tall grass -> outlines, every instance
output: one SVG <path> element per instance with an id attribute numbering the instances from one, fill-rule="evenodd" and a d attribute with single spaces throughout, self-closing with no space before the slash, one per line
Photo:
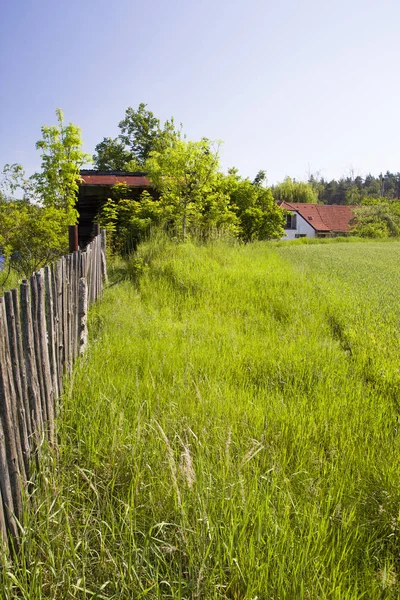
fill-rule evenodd
<path id="1" fill-rule="evenodd" d="M 0 295 L 3 295 L 5 291 L 9 290 L 18 286 L 22 278 L 17 274 L 15 270 L 6 267 L 1 269 L 0 270 Z"/>
<path id="2" fill-rule="evenodd" d="M 246 246 L 216 244 L 201 246 L 149 242 L 129 266 L 134 278 L 111 286 L 91 314 L 91 349 L 78 365 L 59 414 L 59 445 L 57 453 L 48 450 L 36 483 L 31 515 L 24 523 L 22 563 L 17 567 L 2 569 L 3 598 L 48 599 L 140 599 L 321 599 L 398 598 L 400 481 L 398 419 L 399 350 L 398 309 L 400 245 L 377 244 L 276 247 L 263 243 Z"/>

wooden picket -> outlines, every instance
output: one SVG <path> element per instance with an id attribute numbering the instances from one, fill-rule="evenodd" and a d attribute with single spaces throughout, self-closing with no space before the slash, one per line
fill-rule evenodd
<path id="1" fill-rule="evenodd" d="M 0 298 L 0 543 L 6 548 L 18 548 L 19 536 L 18 524 L 22 516 L 23 504 L 23 495 L 30 481 L 30 470 L 33 458 L 37 458 L 41 443 L 45 438 L 52 446 L 56 443 L 55 420 L 57 405 L 63 389 L 63 377 L 70 374 L 75 360 L 85 351 L 87 344 L 87 307 L 101 296 L 106 278 L 106 234 L 103 230 L 88 246 L 84 252 L 78 251 L 59 259 L 54 265 L 48 266 L 31 276 L 29 281 L 23 281 L 19 290 L 13 289 Z"/>

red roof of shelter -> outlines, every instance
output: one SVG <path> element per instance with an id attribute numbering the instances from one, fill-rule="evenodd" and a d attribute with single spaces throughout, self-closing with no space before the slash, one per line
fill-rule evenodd
<path id="1" fill-rule="evenodd" d="M 97 185 L 112 186 L 118 183 L 124 183 L 130 187 L 151 187 L 151 184 L 145 173 L 117 172 L 118 171 L 104 172 L 86 170 L 84 171 L 80 171 L 81 179 L 81 184 L 86 185 Z"/>
<path id="2" fill-rule="evenodd" d="M 292 203 L 282 202 L 281 207 L 289 211 L 295 211 L 301 215 L 315 230 L 320 231 L 349 232 L 351 228 L 349 222 L 354 216 L 354 208 L 346 205 L 321 205 L 302 203 Z"/>

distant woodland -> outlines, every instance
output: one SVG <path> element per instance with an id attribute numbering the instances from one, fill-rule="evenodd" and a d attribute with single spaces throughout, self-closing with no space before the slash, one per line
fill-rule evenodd
<path id="1" fill-rule="evenodd" d="M 318 195 L 318 202 L 325 204 L 359 204 L 364 200 L 370 198 L 381 198 L 388 201 L 400 199 L 400 172 L 392 173 L 388 171 L 386 173 L 375 176 L 369 174 L 365 177 L 349 175 L 348 177 L 343 177 L 337 180 L 333 179 L 328 181 L 321 177 L 310 175 L 308 182 Z"/>

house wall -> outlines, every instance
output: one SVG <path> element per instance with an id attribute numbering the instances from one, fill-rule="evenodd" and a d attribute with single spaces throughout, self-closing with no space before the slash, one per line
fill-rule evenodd
<path id="1" fill-rule="evenodd" d="M 295 213 L 297 215 L 296 222 L 296 229 L 285 229 L 285 235 L 280 239 L 285 240 L 292 240 L 296 238 L 296 235 L 304 235 L 310 238 L 316 237 L 316 232 L 312 226 L 299 214 Z"/>

